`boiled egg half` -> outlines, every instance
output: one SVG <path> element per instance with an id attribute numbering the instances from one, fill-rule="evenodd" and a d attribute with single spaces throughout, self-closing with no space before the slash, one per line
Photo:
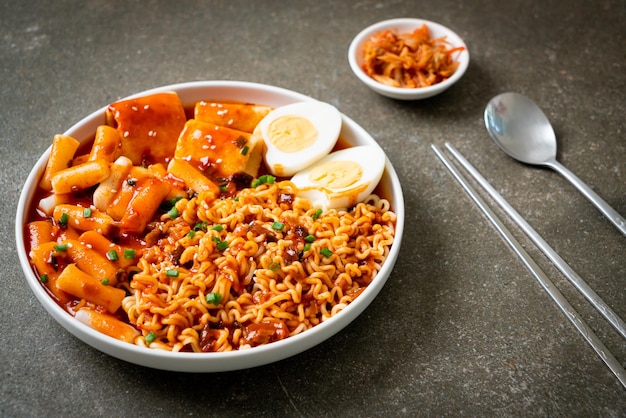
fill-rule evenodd
<path id="1" fill-rule="evenodd" d="M 263 118 L 255 128 L 254 135 L 261 138 L 266 145 L 265 162 L 270 173 L 276 176 L 283 177 L 291 176 L 309 166 L 327 155 L 333 148 L 337 141 L 341 130 L 342 120 L 340 112 L 333 106 L 327 103 L 317 102 L 300 102 L 276 108 Z"/>
<path id="2" fill-rule="evenodd" d="M 364 200 L 368 195 L 372 193 L 382 177 L 386 160 L 384 152 L 376 145 L 365 145 L 345 149 L 333 152 L 311 166 L 295 175 L 291 180 L 298 188 L 297 195 L 311 201 L 314 207 L 319 207 L 326 209 L 349 208 Z"/>

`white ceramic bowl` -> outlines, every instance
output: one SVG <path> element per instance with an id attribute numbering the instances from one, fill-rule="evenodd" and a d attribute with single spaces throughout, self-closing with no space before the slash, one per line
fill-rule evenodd
<path id="1" fill-rule="evenodd" d="M 100 333 L 77 320 L 55 302 L 48 294 L 33 272 L 25 248 L 24 226 L 27 221 L 28 210 L 35 195 L 37 183 L 43 172 L 50 153 L 49 148 L 36 163 L 25 183 L 18 205 L 16 219 L 16 242 L 20 262 L 28 284 L 46 311 L 68 331 L 79 339 L 97 349 L 114 357 L 140 365 L 160 369 L 187 372 L 217 372 L 249 368 L 277 361 L 305 351 L 332 336 L 353 321 L 375 298 L 390 275 L 399 253 L 404 224 L 404 201 L 399 179 L 388 158 L 381 182 L 397 216 L 397 228 L 395 240 L 388 257 L 376 278 L 356 300 L 334 317 L 301 334 L 274 343 L 245 350 L 220 353 L 178 353 L 146 348 L 123 342 Z M 218 99 L 265 104 L 276 107 L 299 101 L 312 101 L 310 97 L 281 88 L 245 82 L 225 81 L 200 81 L 161 87 L 134 95 L 136 96 L 166 91 L 176 91 L 185 105 L 204 99 Z M 92 137 L 97 127 L 105 122 L 105 106 L 71 127 L 66 133 L 84 143 Z M 343 124 L 341 135 L 351 145 L 376 144 L 375 140 L 362 128 L 347 116 L 343 116 Z M 68 338 L 66 334 L 57 338 Z"/>
<path id="2" fill-rule="evenodd" d="M 457 82 L 464 74 L 469 64 L 469 52 L 464 42 L 458 35 L 448 28 L 437 23 L 426 20 L 414 18 L 397 18 L 376 23 L 364 29 L 354 38 L 349 47 L 348 56 L 349 65 L 357 78 L 374 91 L 387 97 L 403 100 L 415 100 L 428 98 L 441 93 Z M 431 38 L 439 38 L 445 36 L 451 47 L 464 47 L 463 51 L 457 52 L 452 57 L 459 62 L 458 68 L 452 76 L 440 83 L 428 87 L 410 88 L 391 87 L 378 82 L 366 74 L 362 68 L 364 55 L 363 46 L 371 37 L 384 30 L 391 29 L 399 34 L 411 32 L 425 24 L 430 28 Z"/>

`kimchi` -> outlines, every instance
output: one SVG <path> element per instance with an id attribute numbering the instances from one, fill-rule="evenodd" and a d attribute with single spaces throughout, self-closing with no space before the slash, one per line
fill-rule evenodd
<path id="1" fill-rule="evenodd" d="M 459 64 L 452 56 L 456 53 L 462 51 L 464 47 L 451 47 L 444 37 L 432 39 L 428 26 L 424 24 L 413 32 L 400 34 L 390 29 L 378 33 L 367 41 L 363 47 L 364 55 L 364 61 L 362 68 L 368 76 L 381 83 L 392 87 L 409 88 L 427 87 L 441 82 L 452 76 Z"/>

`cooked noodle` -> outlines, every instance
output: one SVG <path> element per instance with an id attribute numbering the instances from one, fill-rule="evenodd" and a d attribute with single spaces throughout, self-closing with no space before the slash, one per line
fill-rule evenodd
<path id="1" fill-rule="evenodd" d="M 159 224 L 160 234 L 156 243 L 147 249 L 138 264 L 139 270 L 127 284 L 130 295 L 125 298 L 122 306 L 130 320 L 143 334 L 135 342 L 140 345 L 148 345 L 148 335 L 151 347 L 174 351 L 227 351 L 247 348 L 275 341 L 298 334 L 326 320 L 341 311 L 361 293 L 375 277 L 387 256 L 393 242 L 396 216 L 390 209 L 388 201 L 373 195 L 350 210 L 327 210 L 318 217 L 309 201 L 294 196 L 295 187 L 289 180 L 241 190 L 235 198 L 213 200 L 210 195 L 202 193 L 188 200 L 180 200 L 175 204 L 181 215 L 174 220 L 164 217 Z"/>

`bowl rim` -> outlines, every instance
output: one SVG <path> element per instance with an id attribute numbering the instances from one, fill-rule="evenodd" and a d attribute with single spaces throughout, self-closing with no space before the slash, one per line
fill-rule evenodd
<path id="1" fill-rule="evenodd" d="M 356 77 L 369 87 L 383 94 L 396 98 L 413 96 L 426 98 L 442 92 L 457 82 L 464 74 L 469 66 L 470 56 L 468 48 L 464 40 L 459 35 L 449 28 L 437 22 L 419 18 L 393 18 L 377 22 L 361 30 L 352 40 L 348 49 L 348 60 L 351 68 Z M 445 33 L 446 40 L 456 47 L 461 46 L 465 49 L 458 53 L 455 59 L 459 62 L 459 66 L 452 76 L 442 82 L 426 87 L 406 88 L 389 86 L 376 81 L 365 73 L 361 67 L 362 47 L 369 37 L 383 30 L 409 27 L 416 28 L 426 23 L 430 30 Z"/>
<path id="2" fill-rule="evenodd" d="M 223 372 L 250 368 L 285 359 L 314 347 L 337 333 L 359 316 L 377 295 L 390 275 L 399 254 L 404 227 L 404 198 L 398 176 L 386 154 L 383 178 L 392 194 L 392 206 L 397 217 L 395 239 L 387 258 L 376 278 L 357 299 L 332 318 L 300 334 L 273 343 L 244 350 L 214 353 L 174 352 L 143 347 L 121 341 L 101 333 L 76 319 L 52 299 L 36 277 L 26 252 L 25 235 L 25 226 L 36 189 L 35 185 L 42 174 L 51 150 L 50 145 L 34 165 L 23 185 L 17 207 L 15 221 L 16 246 L 21 267 L 29 286 L 45 310 L 65 329 L 79 339 L 96 349 L 113 357 L 142 366 L 158 369 L 185 372 Z M 254 100 L 266 98 L 255 102 L 277 106 L 297 101 L 316 101 L 312 97 L 279 87 L 245 81 L 214 80 L 178 83 L 150 89 L 127 96 L 119 100 L 168 91 L 176 91 L 184 102 L 205 99 L 229 99 L 236 95 L 243 95 L 240 100 Z M 82 143 L 90 139 L 97 125 L 104 122 L 105 105 L 71 126 L 64 134 L 73 136 Z M 361 126 L 342 113 L 342 134 L 359 139 L 355 145 L 352 138 L 346 141 L 354 146 L 363 142 L 381 147 Z M 204 94 L 204 90 L 212 95 Z"/>

